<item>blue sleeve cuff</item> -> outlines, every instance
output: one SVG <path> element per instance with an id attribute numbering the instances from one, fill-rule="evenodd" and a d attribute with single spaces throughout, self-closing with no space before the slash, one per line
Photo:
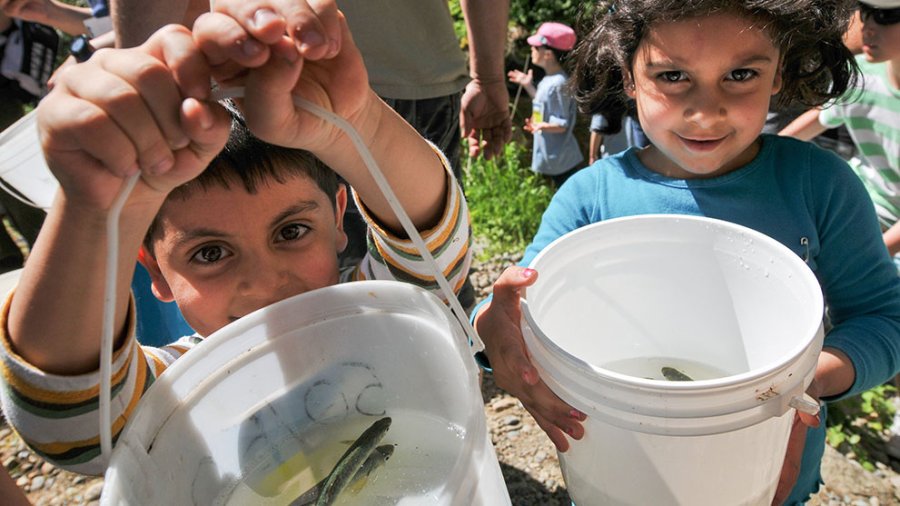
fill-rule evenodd
<path id="1" fill-rule="evenodd" d="M 492 369 L 487 355 L 483 351 L 479 351 L 474 354 L 475 361 L 480 368 L 486 372 L 491 373 Z M 490 295 L 478 303 L 473 309 L 470 314 L 470 321 L 473 325 L 476 317 L 484 306 L 492 300 L 492 295 Z M 475 343 L 469 342 L 470 347 Z"/>

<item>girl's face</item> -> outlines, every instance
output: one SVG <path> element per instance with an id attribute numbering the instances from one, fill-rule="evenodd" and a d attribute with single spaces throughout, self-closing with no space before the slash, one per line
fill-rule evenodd
<path id="1" fill-rule="evenodd" d="M 640 160 L 652 170 L 669 177 L 684 179 L 716 177 L 732 171 L 746 164 L 755 157 L 759 149 L 757 140 L 765 121 L 771 97 L 781 88 L 779 51 L 766 33 L 749 19 L 733 14 L 721 13 L 699 18 L 692 18 L 653 26 L 640 44 L 633 60 L 633 73 L 625 79 L 626 93 L 636 101 L 640 122 L 652 145 L 639 153 Z"/>

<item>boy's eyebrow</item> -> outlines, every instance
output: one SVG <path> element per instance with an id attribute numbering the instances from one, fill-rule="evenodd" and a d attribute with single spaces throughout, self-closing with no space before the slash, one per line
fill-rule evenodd
<path id="1" fill-rule="evenodd" d="M 305 200 L 290 206 L 285 209 L 273 218 L 270 222 L 270 226 L 274 227 L 289 217 L 293 215 L 315 210 L 319 208 L 318 202 L 311 200 Z"/>

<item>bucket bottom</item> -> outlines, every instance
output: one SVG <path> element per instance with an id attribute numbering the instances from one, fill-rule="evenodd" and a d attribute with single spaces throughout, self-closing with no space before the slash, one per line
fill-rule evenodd
<path id="1" fill-rule="evenodd" d="M 559 454 L 561 468 L 571 499 L 579 506 L 589 506 L 610 504 L 639 506 L 648 504 L 733 505 L 769 505 L 775 493 L 786 448 L 793 415 L 793 409 L 783 416 L 729 433 L 698 436 L 668 436 L 627 431 L 588 417 L 582 441 L 574 441 L 568 452 Z"/>

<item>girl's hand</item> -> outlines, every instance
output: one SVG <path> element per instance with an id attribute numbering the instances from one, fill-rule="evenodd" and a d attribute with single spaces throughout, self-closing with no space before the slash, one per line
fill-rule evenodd
<path id="1" fill-rule="evenodd" d="M 476 318 L 476 327 L 486 346 L 484 351 L 490 361 L 496 384 L 519 399 L 549 437 L 559 451 L 566 451 L 570 445 L 564 433 L 577 440 L 583 437 L 584 429 L 581 423 L 586 416 L 565 403 L 554 394 L 540 378 L 529 358 L 520 327 L 521 317 L 520 294 L 522 290 L 536 281 L 537 275 L 535 270 L 518 267 L 510 267 L 495 281 L 492 301 Z"/>
<path id="2" fill-rule="evenodd" d="M 802 458 L 808 429 L 812 427 L 818 427 L 820 423 L 819 416 L 796 411 L 793 422 L 779 481 L 772 504 L 777 506 L 782 504 L 789 496 L 795 485 L 798 478 L 802 462 Z M 819 400 L 820 392 L 818 386 L 814 380 L 807 391 L 815 400 Z"/>
<path id="3" fill-rule="evenodd" d="M 129 50 L 99 51 L 88 62 L 68 67 L 55 77 L 55 86 L 37 109 L 39 135 L 49 167 L 60 183 L 66 200 L 91 209 L 106 211 L 121 188 L 124 178 L 141 171 L 143 177 L 132 193 L 129 203 L 147 199 L 159 201 L 173 188 L 197 176 L 223 147 L 229 133 L 230 121 L 224 108 L 203 103 L 209 92 L 209 70 L 202 55 L 194 45 L 190 32 L 186 28 L 173 25 L 156 32 L 144 45 Z"/>
<path id="4" fill-rule="evenodd" d="M 513 70 L 508 73 L 508 78 L 510 82 L 517 84 L 524 87 L 528 87 L 532 84 L 533 80 L 533 72 L 530 68 L 527 73 L 517 70 Z"/>
<path id="5" fill-rule="evenodd" d="M 213 76 L 222 88 L 245 86 L 245 94 L 241 104 L 249 128 L 261 139 L 274 144 L 317 151 L 328 148 L 343 134 L 335 127 L 295 106 L 292 97 L 299 96 L 349 121 L 367 141 L 375 134 L 380 102 L 369 87 L 367 75 L 360 53 L 353 43 L 345 20 L 333 1 L 243 0 L 222 0 L 215 3 L 215 12 L 201 16 L 194 24 L 194 36 L 213 68 Z"/>

